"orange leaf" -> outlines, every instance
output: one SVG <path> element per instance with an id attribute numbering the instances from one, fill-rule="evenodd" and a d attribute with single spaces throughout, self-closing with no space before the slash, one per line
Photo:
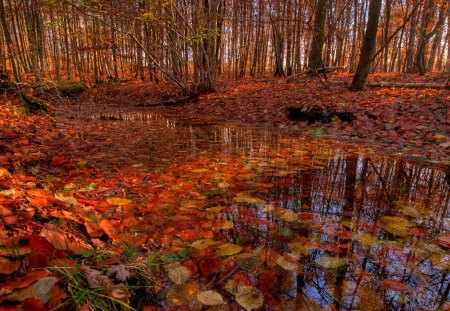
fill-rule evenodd
<path id="1" fill-rule="evenodd" d="M 20 261 L 6 261 L 8 262 L 4 262 L 0 263 L 0 274 L 10 274 L 15 272 L 19 269 L 20 265 Z"/>
<path id="2" fill-rule="evenodd" d="M 27 273 L 26 275 L 22 277 L 18 277 L 11 280 L 5 282 L 2 286 L 3 289 L 13 291 L 13 290 L 27 287 L 37 281 L 51 274 L 50 273 L 50 272 L 42 270 L 40 271 L 35 271 Z"/>

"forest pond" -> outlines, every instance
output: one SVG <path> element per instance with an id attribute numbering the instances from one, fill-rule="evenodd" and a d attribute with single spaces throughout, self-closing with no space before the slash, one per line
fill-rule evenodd
<path id="1" fill-rule="evenodd" d="M 107 186 L 113 189 L 102 195 L 120 197 L 124 202 L 113 211 L 105 210 L 102 222 L 109 224 L 108 236 L 113 240 L 134 242 L 159 256 L 157 261 L 163 264 L 158 280 L 140 299 L 143 305 L 158 305 L 166 309 L 200 310 L 208 308 L 224 310 L 356 310 L 427 310 L 442 306 L 447 300 L 450 287 L 450 252 L 449 181 L 444 171 L 397 157 L 379 156 L 355 146 L 308 137 L 295 137 L 271 130 L 231 124 L 217 124 L 200 120 L 170 119 L 142 111 L 129 110 L 91 115 L 83 139 L 91 149 L 86 161 L 96 168 L 90 172 L 90 178 L 95 179 L 96 174 L 108 177 L 97 181 L 95 187 Z M 73 180 L 79 183 L 84 177 L 76 176 Z M 110 134 L 106 140 L 102 135 L 105 131 Z"/>

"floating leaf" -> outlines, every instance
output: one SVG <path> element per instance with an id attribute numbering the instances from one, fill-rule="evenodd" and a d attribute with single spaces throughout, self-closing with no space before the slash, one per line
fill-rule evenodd
<path id="1" fill-rule="evenodd" d="M 326 269 L 337 269 L 346 265 L 347 265 L 348 261 L 346 258 L 331 257 L 325 256 L 315 260 L 316 264 Z"/>
<path id="2" fill-rule="evenodd" d="M 271 204 L 266 204 L 264 205 L 259 208 L 259 212 L 263 213 L 267 213 L 271 212 L 276 208 Z"/>
<path id="3" fill-rule="evenodd" d="M 393 226 L 409 228 L 416 226 L 413 223 L 401 217 L 397 216 L 386 216 L 382 217 L 382 220 L 385 224 Z"/>
<path id="4" fill-rule="evenodd" d="M 221 182 L 217 184 L 218 187 L 222 189 L 225 188 L 229 188 L 230 186 L 230 184 L 226 182 Z"/>
<path id="5" fill-rule="evenodd" d="M 241 285 L 237 287 L 237 291 L 235 294 L 235 299 L 237 303 L 247 310 L 253 310 L 262 307 L 264 301 L 264 297 L 261 291 L 253 286 Z"/>
<path id="6" fill-rule="evenodd" d="M 191 275 L 191 273 L 189 269 L 185 267 L 180 265 L 181 266 L 177 266 L 168 269 L 168 276 L 171 281 L 176 284 L 180 285 L 186 283 L 189 279 Z"/>
<path id="7" fill-rule="evenodd" d="M 293 243 L 289 243 L 288 246 L 293 254 L 298 258 L 301 258 L 307 256 L 309 252 L 310 246 L 306 244 L 299 242 L 291 242 Z"/>
<path id="8" fill-rule="evenodd" d="M 217 292 L 212 290 L 206 290 L 208 291 L 203 291 L 198 293 L 197 296 L 198 301 L 205 305 L 212 306 L 220 305 L 225 303 L 222 296 Z"/>
<path id="9" fill-rule="evenodd" d="M 242 247 L 238 245 L 229 243 L 227 243 L 218 247 L 218 249 L 216 253 L 217 256 L 230 256 L 239 253 L 242 249 Z"/>
<path id="10" fill-rule="evenodd" d="M 211 246 L 218 244 L 218 242 L 211 239 L 200 239 L 202 240 L 197 240 L 192 243 L 191 245 L 193 248 L 200 249 L 205 249 Z"/>
<path id="11" fill-rule="evenodd" d="M 406 237 L 409 235 L 409 231 L 408 227 L 400 227 L 393 225 L 386 225 L 384 229 L 388 232 L 396 236 L 405 237 Z"/>
<path id="12" fill-rule="evenodd" d="M 221 229 L 224 230 L 228 230 L 234 228 L 234 223 L 228 220 L 224 220 L 220 226 Z"/>
<path id="13" fill-rule="evenodd" d="M 436 253 L 431 256 L 431 260 L 434 266 L 438 267 L 441 269 L 445 270 L 449 270 L 450 268 L 450 255 L 446 254 L 440 254 Z"/>
<path id="14" fill-rule="evenodd" d="M 251 196 L 250 194 L 243 192 L 245 193 L 238 193 L 238 194 L 234 199 L 234 201 L 239 203 L 256 204 L 265 204 L 266 202 L 266 201 L 257 197 Z"/>
<path id="15" fill-rule="evenodd" d="M 279 256 L 277 260 L 277 264 L 285 270 L 290 271 L 294 271 L 298 269 L 298 265 L 296 262 L 292 262 L 287 260 L 282 256 Z"/>
<path id="16" fill-rule="evenodd" d="M 412 217 L 417 218 L 421 217 L 421 213 L 415 208 L 413 206 L 407 205 L 402 208 L 402 211 L 403 215 Z"/>
<path id="17" fill-rule="evenodd" d="M 443 246 L 447 248 L 450 248 L 450 235 L 445 235 L 447 236 L 442 236 L 438 238 L 438 243 Z"/>
<path id="18" fill-rule="evenodd" d="M 111 198 L 107 198 L 107 202 L 112 205 L 126 205 L 131 203 L 132 201 L 132 200 L 124 198 L 113 197 Z"/>
<path id="19" fill-rule="evenodd" d="M 287 212 L 283 214 L 282 214 L 280 218 L 285 221 L 289 222 L 293 222 L 298 220 L 298 215 L 296 213 L 292 212 Z"/>
<path id="20" fill-rule="evenodd" d="M 374 244 L 378 242 L 379 241 L 377 237 L 368 233 L 364 232 L 362 232 L 356 236 L 356 240 L 360 242 L 363 246 L 366 246 Z"/>

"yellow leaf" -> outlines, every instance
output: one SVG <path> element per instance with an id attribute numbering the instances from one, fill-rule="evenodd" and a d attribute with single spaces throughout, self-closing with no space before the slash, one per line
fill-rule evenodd
<path id="1" fill-rule="evenodd" d="M 403 227 L 408 228 L 413 227 L 416 225 L 411 222 L 401 217 L 397 216 L 386 216 L 382 217 L 382 220 L 385 224 L 398 227 Z"/>
<path id="2" fill-rule="evenodd" d="M 238 245 L 229 243 L 227 243 L 218 247 L 218 249 L 216 253 L 217 256 L 230 256 L 239 253 L 242 249 L 243 248 Z"/>
<path id="3" fill-rule="evenodd" d="M 211 239 L 200 239 L 202 240 L 197 240 L 192 243 L 191 246 L 197 249 L 205 249 L 209 247 L 217 244 L 218 242 Z"/>
<path id="4" fill-rule="evenodd" d="M 213 306 L 220 305 L 225 303 L 222 296 L 217 292 L 212 290 L 206 290 L 208 291 L 203 291 L 198 293 L 197 296 L 198 301 L 205 305 Z"/>
<path id="5" fill-rule="evenodd" d="M 234 223 L 228 220 L 224 220 L 221 225 L 220 228 L 223 230 L 228 230 L 234 228 Z"/>
<path id="6" fill-rule="evenodd" d="M 318 265 L 326 269 L 336 269 L 345 266 L 347 263 L 348 262 L 346 258 L 330 257 L 325 256 L 321 258 L 320 258 L 315 261 Z"/>
<path id="7" fill-rule="evenodd" d="M 294 262 L 291 262 L 287 260 L 282 256 L 281 256 L 276 260 L 277 264 L 285 270 L 288 271 L 294 271 L 298 269 L 298 264 Z"/>

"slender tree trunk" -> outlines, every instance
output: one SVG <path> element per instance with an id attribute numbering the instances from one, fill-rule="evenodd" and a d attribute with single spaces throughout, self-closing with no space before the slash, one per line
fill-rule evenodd
<path id="1" fill-rule="evenodd" d="M 370 69 L 372 57 L 375 48 L 376 40 L 376 36 L 377 32 L 382 0 L 370 0 L 368 21 L 366 31 L 364 37 L 363 44 L 361 50 L 360 57 L 357 69 L 350 88 L 352 90 L 363 90 L 366 82 L 367 77 L 370 72 Z"/>

